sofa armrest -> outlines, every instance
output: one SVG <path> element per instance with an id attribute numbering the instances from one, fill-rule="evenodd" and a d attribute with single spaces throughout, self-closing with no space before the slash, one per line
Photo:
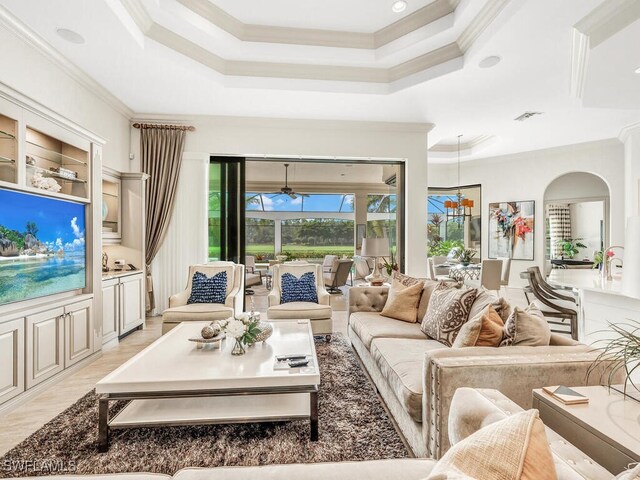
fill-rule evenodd
<path id="1" fill-rule="evenodd" d="M 173 295 L 169 299 L 169 308 L 187 305 L 187 303 L 190 297 L 191 293 L 188 289 Z"/>
<path id="2" fill-rule="evenodd" d="M 244 288 L 237 287 L 232 289 L 228 295 L 225 300 L 225 306 L 233 308 L 234 312 L 234 317 L 237 317 L 243 313 L 243 306 Z"/>
<path id="3" fill-rule="evenodd" d="M 589 369 L 598 355 L 598 351 L 585 345 L 573 346 L 521 347 L 478 347 L 454 349 L 450 348 L 434 350 L 425 354 L 423 369 L 423 433 L 429 455 L 434 458 L 440 458 L 450 446 L 447 425 L 452 397 L 459 387 L 485 388 L 496 389 L 521 407 L 527 409 L 532 407 L 532 389 L 553 385 L 581 386 L 586 385 L 598 385 L 600 381 L 599 371 L 587 376 Z"/>
<path id="4" fill-rule="evenodd" d="M 509 399 L 505 395 L 494 389 L 483 389 L 459 388 L 455 393 L 451 402 L 451 408 L 448 421 L 448 433 L 452 444 L 458 443 L 482 428 L 486 426 L 504 419 L 513 414 L 522 411 L 522 408 Z M 546 435 L 554 460 L 559 479 L 578 478 L 594 480 L 611 480 L 611 473 L 598 464 L 573 445 L 546 426 Z"/>
<path id="5" fill-rule="evenodd" d="M 348 296 L 348 316 L 355 312 L 381 312 L 383 309 L 388 297 L 389 287 L 383 286 L 378 287 L 370 286 L 366 286 L 362 287 L 353 287 L 349 289 Z"/>

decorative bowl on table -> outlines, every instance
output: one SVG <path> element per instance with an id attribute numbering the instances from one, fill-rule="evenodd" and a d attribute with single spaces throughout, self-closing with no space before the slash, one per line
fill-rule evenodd
<path id="1" fill-rule="evenodd" d="M 258 325 L 260 332 L 256 337 L 256 343 L 266 341 L 273 333 L 273 328 L 272 324 L 268 322 L 260 321 Z"/>
<path id="2" fill-rule="evenodd" d="M 218 348 L 222 340 L 226 338 L 226 334 L 222 330 L 219 324 L 213 321 L 211 324 L 204 327 L 203 328 L 199 337 L 189 338 L 189 341 L 196 343 L 199 350 L 206 346 L 209 346 L 213 348 Z"/>

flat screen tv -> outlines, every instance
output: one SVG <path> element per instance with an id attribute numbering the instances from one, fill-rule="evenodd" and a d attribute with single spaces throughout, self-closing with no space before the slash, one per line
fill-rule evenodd
<path id="1" fill-rule="evenodd" d="M 12 303 L 86 287 L 85 218 L 85 205 L 74 202 L 0 188 L 0 304 Z"/>

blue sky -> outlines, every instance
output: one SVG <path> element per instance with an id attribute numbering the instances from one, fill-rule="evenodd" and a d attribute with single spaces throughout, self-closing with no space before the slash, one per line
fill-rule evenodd
<path id="1" fill-rule="evenodd" d="M 342 206 L 342 211 L 340 208 L 344 195 L 340 194 L 315 194 L 304 198 L 300 196 L 296 199 L 292 199 L 286 195 L 279 195 L 263 194 L 262 196 L 265 211 L 302 211 L 304 201 L 304 211 L 309 212 L 336 212 L 340 211 L 347 213 L 352 213 L 353 209 L 351 205 L 348 201 L 354 195 L 347 195 Z M 250 204 L 247 209 L 262 211 L 262 206 Z M 254 194 L 248 194 L 246 196 L 253 196 Z"/>
<path id="2" fill-rule="evenodd" d="M 6 228 L 25 233 L 27 220 L 35 222 L 39 230 L 37 236 L 39 240 L 53 247 L 63 246 L 66 250 L 80 250 L 84 248 L 85 223 L 84 214 L 84 205 L 23 193 L 0 189 L 0 224 Z"/>

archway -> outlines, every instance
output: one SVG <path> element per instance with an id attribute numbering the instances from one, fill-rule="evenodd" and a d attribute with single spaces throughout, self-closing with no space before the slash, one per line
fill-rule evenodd
<path id="1" fill-rule="evenodd" d="M 547 267 L 556 266 L 566 268 L 590 268 L 600 260 L 599 253 L 609 244 L 610 230 L 610 191 L 606 182 L 600 176 L 587 172 L 571 172 L 557 177 L 547 187 L 544 194 L 545 256 Z"/>

